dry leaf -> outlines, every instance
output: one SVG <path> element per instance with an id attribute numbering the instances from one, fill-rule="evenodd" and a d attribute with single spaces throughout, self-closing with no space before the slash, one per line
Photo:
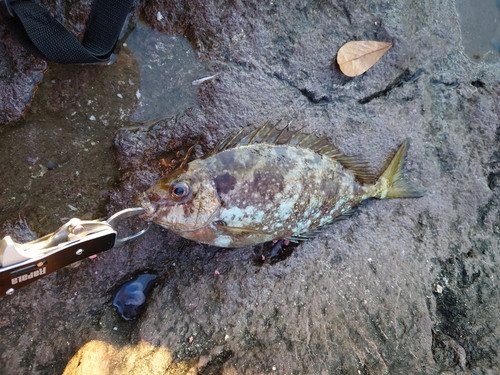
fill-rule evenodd
<path id="1" fill-rule="evenodd" d="M 337 61 L 342 72 L 349 77 L 355 77 L 365 72 L 371 67 L 391 48 L 393 44 L 388 42 L 366 41 L 352 41 L 343 45 L 339 50 L 337 54 Z"/>

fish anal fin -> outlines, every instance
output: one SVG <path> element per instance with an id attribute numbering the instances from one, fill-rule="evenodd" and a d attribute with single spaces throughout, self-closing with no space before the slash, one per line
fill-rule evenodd
<path id="1" fill-rule="evenodd" d="M 297 235 L 287 237 L 286 239 L 295 242 L 301 241 L 313 238 L 324 230 L 329 227 L 336 222 L 341 221 L 347 219 L 353 215 L 357 211 L 359 206 L 355 206 L 347 210 L 340 215 L 327 222 L 326 223 L 315 228 L 309 231 L 304 232 Z"/>
<path id="2" fill-rule="evenodd" d="M 287 237 L 286 239 L 292 242 L 296 242 L 303 241 L 314 238 L 315 237 L 326 227 L 330 226 L 332 224 L 330 223 L 323 225 L 312 230 L 301 233 L 300 234 Z"/>
<path id="3" fill-rule="evenodd" d="M 349 218 L 355 213 L 358 211 L 359 206 L 354 206 L 356 207 L 352 207 L 345 211 L 339 216 L 335 217 L 332 221 L 325 225 L 327 225 L 328 226 L 336 222 L 344 220 Z"/>

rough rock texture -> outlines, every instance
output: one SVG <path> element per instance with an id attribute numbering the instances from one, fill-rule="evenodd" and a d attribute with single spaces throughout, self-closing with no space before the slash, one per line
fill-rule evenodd
<path id="1" fill-rule="evenodd" d="M 10 33 L 2 23 L 0 23 L 0 56 L 3 56 L 0 60 L 0 125 L 19 120 L 26 107 L 30 102 L 37 85 L 43 78 L 43 72 L 46 68 L 46 63 L 42 60 L 36 58 L 27 53 L 17 41 L 13 39 Z"/>
<path id="2" fill-rule="evenodd" d="M 11 34 L 0 19 L 0 115 L 0 126 L 10 122 L 17 122 L 30 102 L 38 84 L 42 80 L 44 71 L 47 67 L 46 62 L 27 53 L 24 49 Z M 62 2 L 38 1 L 50 11 L 52 15 L 76 36 L 80 35 L 84 31 L 91 5 L 91 1 L 79 0 L 75 7 L 75 1 L 70 0 Z"/>
<path id="3" fill-rule="evenodd" d="M 406 169 L 409 178 L 428 189 L 422 199 L 373 201 L 363 206 L 352 218 L 338 223 L 314 239 L 301 244 L 276 263 L 261 259 L 269 254 L 267 246 L 229 250 L 216 249 L 184 240 L 158 227 L 127 248 L 110 250 L 96 258 L 51 274 L 0 302 L 0 372 L 48 374 L 107 373 L 125 373 L 214 374 L 454 374 L 494 374 L 500 372 L 500 303 L 498 284 L 500 217 L 499 117 L 500 71 L 497 66 L 473 65 L 462 52 L 457 15 L 452 1 L 379 1 L 363 2 L 331 1 L 245 1 L 221 2 L 152 0 L 142 4 L 141 12 L 150 25 L 160 31 L 184 33 L 216 77 L 200 85 L 198 105 L 179 116 L 141 128 L 120 130 L 115 141 L 122 183 L 111 193 L 110 213 L 133 204 L 132 198 L 167 170 L 176 153 L 197 142 L 196 157 L 209 150 L 219 138 L 244 126 L 282 118 L 296 126 L 331 138 L 345 153 L 365 156 L 377 169 L 404 138 L 413 138 Z M 135 322 L 122 322 L 110 304 L 117 286 L 142 270 L 151 270 L 161 275 L 144 314 Z M 395 45 L 376 65 L 360 77 L 349 79 L 340 73 L 335 63 L 335 52 L 344 42 L 357 39 L 393 41 Z"/>

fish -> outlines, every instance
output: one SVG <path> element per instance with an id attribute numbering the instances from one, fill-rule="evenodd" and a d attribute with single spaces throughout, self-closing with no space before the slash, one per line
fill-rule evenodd
<path id="1" fill-rule="evenodd" d="M 151 187 L 136 198 L 136 204 L 146 209 L 142 217 L 145 221 L 151 221 L 185 238 L 206 244 L 224 248 L 233 248 L 251 246 L 270 241 L 286 239 L 297 242 L 314 236 L 328 226 L 339 220 L 350 216 L 361 202 L 369 199 L 410 198 L 422 197 L 426 191 L 402 176 L 410 141 L 406 139 L 387 161 L 379 174 L 373 173 L 369 164 L 357 157 L 345 155 L 325 137 L 290 130 L 288 125 L 280 130 L 279 123 L 273 124 L 268 122 L 256 129 L 246 132 L 242 130 L 219 141 L 212 150 L 202 157 L 188 162 L 189 152 L 177 168 L 154 183 Z"/>

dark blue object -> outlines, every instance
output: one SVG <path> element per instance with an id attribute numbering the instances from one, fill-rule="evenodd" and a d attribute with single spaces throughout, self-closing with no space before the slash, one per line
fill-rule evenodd
<path id="1" fill-rule="evenodd" d="M 114 298 L 113 303 L 118 309 L 121 316 L 126 320 L 130 320 L 136 318 L 142 311 L 144 309 L 147 295 L 154 285 L 154 281 L 158 276 L 154 274 L 141 274 L 136 278 L 123 284 L 117 292 Z"/>
<path id="2" fill-rule="evenodd" d="M 128 16 L 134 0 L 94 0 L 83 37 L 81 42 L 57 20 L 50 13 L 45 7 L 38 5 L 39 1 L 22 1 L 0 0 L 0 11 L 3 21 L 26 50 L 39 58 L 64 64 L 110 64 L 117 58 L 113 52 L 123 29 L 128 26 Z"/>

